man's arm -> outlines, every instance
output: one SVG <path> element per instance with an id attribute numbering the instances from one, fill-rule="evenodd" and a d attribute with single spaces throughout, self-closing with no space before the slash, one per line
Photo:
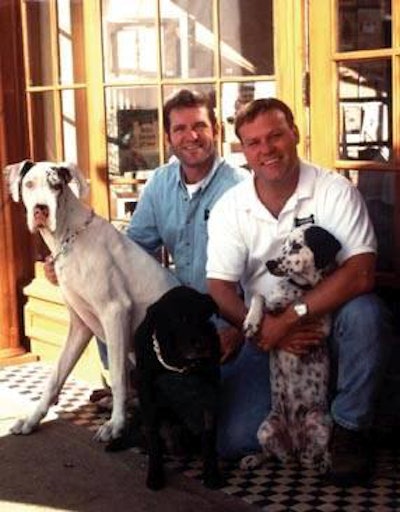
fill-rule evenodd
<path id="1" fill-rule="evenodd" d="M 309 347 L 318 344 L 324 335 L 319 328 L 319 323 L 314 320 L 308 321 L 303 324 L 290 326 L 284 321 L 282 322 L 279 318 L 266 313 L 263 322 L 263 326 L 267 325 L 267 336 L 261 331 L 254 341 L 262 350 L 268 350 L 277 345 L 284 349 L 297 354 L 305 353 Z M 207 282 L 209 292 L 218 305 L 221 315 L 237 328 L 241 331 L 247 311 L 244 301 L 238 291 L 237 283 L 218 279 L 208 279 Z M 226 360 L 238 350 L 243 338 L 236 337 L 233 341 L 231 338 L 227 344 L 221 338 L 222 362 Z M 268 333 L 271 327 L 271 335 Z"/>
<path id="2" fill-rule="evenodd" d="M 308 315 L 310 319 L 317 318 L 323 315 L 334 311 L 350 300 L 362 294 L 370 292 L 373 288 L 375 283 L 375 270 L 376 256 L 372 253 L 366 253 L 351 257 L 330 275 L 323 280 L 312 290 L 306 293 L 303 299 L 307 305 L 309 311 Z M 285 349 L 286 338 L 303 320 L 298 317 L 291 305 L 282 314 L 272 317 L 268 314 L 264 317 L 260 332 L 259 346 L 266 350 L 274 345 Z M 290 342 L 293 347 L 301 344 L 301 339 L 297 340 L 293 335 Z"/>

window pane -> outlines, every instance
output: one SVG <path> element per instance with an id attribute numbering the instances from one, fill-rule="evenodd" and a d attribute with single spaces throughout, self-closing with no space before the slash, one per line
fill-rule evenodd
<path id="1" fill-rule="evenodd" d="M 83 15 L 83 8 L 81 0 L 58 0 L 57 4 L 59 53 L 60 81 L 63 84 L 67 83 L 82 82 L 85 80 L 84 66 Z"/>
<path id="2" fill-rule="evenodd" d="M 64 90 L 61 94 L 61 100 L 62 120 L 63 134 L 64 160 L 71 162 L 77 163 L 83 173 L 87 173 L 89 160 L 88 149 L 88 132 L 87 115 L 86 94 L 84 90 Z"/>
<path id="3" fill-rule="evenodd" d="M 234 165 L 241 166 L 245 165 L 246 161 L 242 152 L 240 143 L 234 132 L 234 123 L 237 112 L 249 102 L 255 99 L 275 96 L 276 92 L 276 83 L 273 81 L 261 81 L 257 82 L 236 82 L 224 83 L 222 87 L 222 124 L 223 130 L 222 134 L 223 148 L 223 156 Z"/>
<path id="4" fill-rule="evenodd" d="M 273 17 L 272 0 L 220 0 L 220 23 L 221 39 L 220 43 L 221 61 L 221 74 L 227 76 L 268 75 L 274 74 L 273 23 Z"/>
<path id="5" fill-rule="evenodd" d="M 339 101 L 339 138 L 339 158 L 354 160 L 371 160 L 385 162 L 390 160 L 392 152 L 392 118 L 391 93 L 392 73 L 391 62 L 386 60 L 379 61 L 348 61 L 338 63 Z"/>
<path id="6" fill-rule="evenodd" d="M 107 143 L 109 172 L 112 176 L 133 179 L 140 177 L 143 171 L 153 169 L 159 165 L 159 140 L 158 125 L 157 92 L 156 87 L 137 87 L 133 88 L 106 88 Z"/>
<path id="7" fill-rule="evenodd" d="M 339 0 L 338 5 L 338 47 L 339 51 L 347 51 L 371 49 L 383 48 L 391 46 L 392 30 L 392 17 L 391 0 L 371 0 L 366 2 L 362 1 L 343 0 Z"/>
<path id="8" fill-rule="evenodd" d="M 215 46 L 215 41 L 212 26 L 212 0 L 161 0 L 161 32 L 162 54 L 162 73 L 165 78 L 185 78 L 208 77 L 213 75 L 213 54 Z"/>
<path id="9" fill-rule="evenodd" d="M 125 0 L 102 0 L 103 36 L 105 60 L 104 64 L 106 80 L 131 80 L 149 77 L 157 78 L 157 57 L 156 0 L 137 0 L 129 2 Z"/>
<path id="10" fill-rule="evenodd" d="M 27 43 L 29 74 L 29 85 L 37 86 L 53 84 L 54 79 L 53 77 L 54 71 L 52 67 L 51 43 L 50 18 L 49 0 L 40 2 L 34 1 L 30 1 L 26 2 L 27 23 Z"/>
<path id="11" fill-rule="evenodd" d="M 367 205 L 370 216 L 375 228 L 378 244 L 378 260 L 377 269 L 380 271 L 390 272 L 395 270 L 395 242 L 396 238 L 395 227 L 395 207 L 396 191 L 399 187 L 399 177 L 395 172 L 373 171 L 358 171 L 354 170 L 345 172 L 361 192 Z"/>
<path id="12" fill-rule="evenodd" d="M 31 94 L 31 105 L 32 127 L 31 137 L 33 148 L 33 160 L 43 160 L 56 161 L 60 158 L 57 153 L 56 136 L 56 130 L 54 116 L 54 100 L 53 93 L 48 92 L 36 93 Z"/>

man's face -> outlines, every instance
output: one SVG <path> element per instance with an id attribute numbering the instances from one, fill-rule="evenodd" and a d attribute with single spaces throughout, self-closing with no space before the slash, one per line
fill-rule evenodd
<path id="1" fill-rule="evenodd" d="M 256 177 L 262 181 L 273 184 L 284 183 L 297 171 L 298 164 L 297 145 L 299 141 L 298 129 L 295 125 L 290 127 L 285 117 L 284 113 L 278 110 L 272 110 L 261 114 L 251 122 L 243 124 L 239 131 L 242 142 L 243 151 L 246 157 L 248 163 L 255 173 Z"/>
<path id="2" fill-rule="evenodd" d="M 212 126 L 206 107 L 194 107 L 190 108 L 175 109 L 170 112 L 170 131 L 168 135 L 168 139 L 173 153 L 180 160 L 182 167 L 199 168 L 209 165 L 214 158 L 215 154 L 215 149 L 216 127 Z"/>

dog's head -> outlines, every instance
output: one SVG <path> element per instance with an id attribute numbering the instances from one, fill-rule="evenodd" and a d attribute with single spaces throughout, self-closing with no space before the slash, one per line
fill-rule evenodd
<path id="1" fill-rule="evenodd" d="M 7 166 L 5 171 L 11 196 L 17 203 L 21 198 L 27 210 L 27 220 L 29 231 L 34 232 L 41 228 L 48 228 L 52 233 L 56 230 L 57 207 L 59 198 L 68 185 L 78 197 L 83 196 L 87 188 L 86 182 L 76 166 L 70 163 L 59 163 L 43 162 L 35 163 L 26 159 L 25 161 Z"/>
<path id="2" fill-rule="evenodd" d="M 269 271 L 275 276 L 282 277 L 292 278 L 297 284 L 314 286 L 319 281 L 327 271 L 335 265 L 336 256 L 341 248 L 340 242 L 331 234 L 326 230 L 318 226 L 313 225 L 309 226 L 299 226 L 291 232 L 286 239 L 283 244 L 280 252 L 275 259 L 268 260 L 266 264 Z"/>
<path id="3" fill-rule="evenodd" d="M 165 294 L 154 304 L 148 308 L 146 319 L 147 326 L 158 341 L 162 358 L 168 365 L 181 368 L 195 368 L 204 364 L 219 363 L 219 339 L 214 325 L 210 319 L 218 310 L 216 304 L 209 295 L 200 293 L 189 287 L 181 286 L 172 289 Z"/>

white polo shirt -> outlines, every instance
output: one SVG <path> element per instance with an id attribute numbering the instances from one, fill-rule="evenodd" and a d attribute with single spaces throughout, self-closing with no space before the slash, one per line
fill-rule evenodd
<path id="1" fill-rule="evenodd" d="M 340 241 L 342 248 L 337 258 L 339 264 L 356 254 L 376 252 L 376 238 L 364 201 L 359 191 L 350 181 L 338 174 L 305 162 L 301 161 L 299 182 L 295 191 L 286 203 L 278 218 L 274 217 L 263 205 L 257 196 L 252 176 L 227 191 L 215 204 L 208 221 L 207 278 L 212 278 L 241 283 L 245 292 L 246 302 L 255 293 L 266 294 L 275 283 L 276 278 L 267 272 L 265 264 L 267 260 L 275 257 L 284 239 L 295 225 L 295 218 L 302 223 L 313 223 L 326 229 Z"/>

